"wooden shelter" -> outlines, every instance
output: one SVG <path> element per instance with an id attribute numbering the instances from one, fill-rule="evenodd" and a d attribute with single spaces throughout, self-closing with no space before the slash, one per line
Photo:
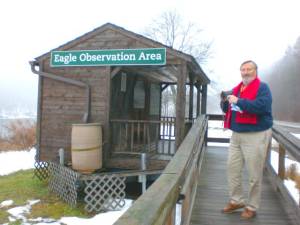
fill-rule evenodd
<path id="1" fill-rule="evenodd" d="M 139 168 L 139 158 L 135 156 L 143 152 L 153 155 L 153 163 L 149 167 L 154 168 L 161 168 L 165 166 L 156 156 L 163 155 L 172 156 L 183 139 L 190 124 L 193 119 L 193 114 L 197 115 L 206 113 L 206 103 L 208 79 L 197 62 L 192 56 L 176 50 L 155 41 L 122 28 L 113 24 L 107 23 L 53 50 L 38 57 L 34 61 L 30 62 L 32 71 L 39 75 L 37 137 L 38 161 L 58 161 L 58 149 L 65 149 L 65 160 L 70 162 L 71 136 L 72 124 L 85 123 L 101 123 L 103 132 L 103 163 L 105 168 L 113 167 L 134 169 Z M 56 60 L 70 65 L 53 66 L 53 52 L 66 51 L 125 50 L 129 49 L 163 49 L 165 53 L 165 62 L 157 65 L 130 64 L 72 65 L 73 56 L 61 58 L 57 56 Z M 162 118 L 161 113 L 161 98 L 163 91 L 170 85 L 177 85 L 176 110 L 176 118 Z M 188 113 L 185 109 L 187 100 L 189 102 Z M 194 101 L 194 89 L 197 93 L 197 99 Z M 186 95 L 186 85 L 190 91 Z M 193 102 L 197 103 L 194 107 Z"/>

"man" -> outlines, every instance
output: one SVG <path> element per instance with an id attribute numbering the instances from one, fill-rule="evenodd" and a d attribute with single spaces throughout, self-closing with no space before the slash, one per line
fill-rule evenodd
<path id="1" fill-rule="evenodd" d="M 236 86 L 228 96 L 221 95 L 221 106 L 225 116 L 224 127 L 232 130 L 232 135 L 229 148 L 227 166 L 227 173 L 229 189 L 230 201 L 222 210 L 223 213 L 231 213 L 238 209 L 244 208 L 240 218 L 247 219 L 255 217 L 260 204 L 261 188 L 261 184 L 265 160 L 267 153 L 268 144 L 271 137 L 271 128 L 273 124 L 272 111 L 272 99 L 271 92 L 267 84 L 260 81 L 257 75 L 257 64 L 250 60 L 242 63 L 240 67 L 242 82 Z M 249 176 L 248 198 L 246 202 L 243 197 L 242 180 L 242 170 L 245 163 Z"/>

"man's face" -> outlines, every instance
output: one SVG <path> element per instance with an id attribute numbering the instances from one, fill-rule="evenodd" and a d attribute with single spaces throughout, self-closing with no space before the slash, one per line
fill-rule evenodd
<path id="1" fill-rule="evenodd" d="M 248 63 L 247 63 L 241 66 L 240 71 L 241 71 L 242 81 L 244 85 L 247 85 L 256 78 L 257 74 L 257 72 L 254 64 L 250 62 Z"/>

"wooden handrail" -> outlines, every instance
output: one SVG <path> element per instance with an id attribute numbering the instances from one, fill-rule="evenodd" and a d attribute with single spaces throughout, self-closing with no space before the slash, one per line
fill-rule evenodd
<path id="1" fill-rule="evenodd" d="M 207 140 L 207 142 L 224 143 L 229 143 L 230 141 L 230 139 L 228 138 L 212 137 L 208 137 Z M 210 121 L 224 121 L 224 115 L 222 114 L 207 114 L 209 122 Z"/>
<path id="2" fill-rule="evenodd" d="M 272 137 L 277 141 L 279 145 L 278 154 L 278 168 L 273 168 L 271 161 L 270 154 L 267 161 L 266 168 L 271 182 L 275 189 L 280 193 L 281 202 L 283 203 L 283 208 L 289 213 L 297 225 L 300 220 L 300 207 L 299 209 L 300 200 L 297 204 L 297 200 L 294 199 L 284 184 L 285 174 L 286 169 L 285 166 L 286 154 L 290 154 L 297 162 L 300 162 L 300 141 L 286 130 L 282 128 L 282 126 L 276 124 L 276 121 L 272 129 Z M 271 142 L 270 144 L 270 151 L 271 149 Z"/>
<path id="3" fill-rule="evenodd" d="M 224 115 L 222 114 L 207 114 L 208 118 L 208 120 L 214 120 L 215 122 L 215 120 L 219 121 L 223 121 L 224 119 Z"/>
<path id="4" fill-rule="evenodd" d="M 168 120 L 170 121 L 164 120 L 134 120 L 118 119 L 111 119 L 110 122 L 126 123 L 140 123 L 153 124 L 168 123 L 175 124 L 175 120 Z"/>
<path id="5" fill-rule="evenodd" d="M 117 225 L 131 225 L 174 224 L 175 218 L 174 220 L 176 203 L 179 199 L 179 196 L 186 196 L 183 200 L 182 219 L 182 224 L 187 224 L 190 218 L 193 200 L 196 192 L 197 183 L 197 179 L 199 172 L 199 165 L 201 161 L 205 147 L 204 140 L 205 133 L 207 129 L 207 117 L 201 114 L 197 119 L 178 149 L 176 153 L 165 169 L 162 174 L 149 188 L 143 195 L 138 198 L 135 202 L 114 224 Z"/>
<path id="6" fill-rule="evenodd" d="M 197 118 L 191 129 L 179 147 L 175 155 L 161 175 L 143 195 L 139 197 L 131 207 L 116 221 L 115 225 L 141 225 L 164 224 L 173 225 L 174 221 L 176 202 L 182 198 L 182 203 L 181 224 L 189 224 L 190 217 L 197 186 L 197 178 L 205 149 L 205 134 L 207 131 L 207 124 L 208 118 L 211 120 L 223 120 L 223 115 L 211 115 L 203 116 Z M 300 215 L 300 211 L 298 206 L 289 193 L 283 183 L 284 173 L 281 172 L 277 174 L 272 167 L 269 159 L 267 164 L 267 168 L 270 179 L 275 189 L 279 191 L 285 207 L 287 211 L 293 213 L 295 221 L 299 221 Z M 279 126 L 273 125 L 273 138 L 278 141 L 281 149 L 280 160 L 280 164 L 284 163 L 285 152 L 290 153 L 299 163 L 300 155 L 300 144 L 298 139 Z M 284 170 L 284 165 L 280 165 L 281 170 Z"/>
<path id="7" fill-rule="evenodd" d="M 273 132 L 273 138 L 283 146 L 291 155 L 293 157 L 299 162 L 300 162 L 300 140 L 278 125 L 274 125 L 272 130 Z"/>

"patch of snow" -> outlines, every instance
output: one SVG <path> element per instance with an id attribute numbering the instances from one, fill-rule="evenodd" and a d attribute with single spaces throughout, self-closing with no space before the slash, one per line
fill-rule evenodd
<path id="1" fill-rule="evenodd" d="M 40 202 L 39 198 L 38 200 L 29 200 L 27 201 L 30 206 L 31 206 L 39 202 Z"/>
<path id="2" fill-rule="evenodd" d="M 0 208 L 11 206 L 14 202 L 13 200 L 6 200 L 0 203 Z"/>
<path id="3" fill-rule="evenodd" d="M 111 225 L 118 220 L 118 219 L 132 204 L 132 200 L 126 199 L 125 200 L 125 205 L 122 210 L 118 211 L 112 211 L 104 213 L 100 213 L 95 216 L 92 218 L 87 219 L 74 217 L 62 217 L 59 221 L 64 224 L 71 225 L 83 225 L 81 224 L 88 225 L 100 224 L 103 225 Z"/>
<path id="4" fill-rule="evenodd" d="M 28 200 L 27 203 L 28 203 L 27 205 L 15 207 L 8 210 L 7 211 L 11 216 L 9 217 L 9 221 L 12 222 L 18 220 L 16 219 L 20 219 L 24 222 L 26 222 L 27 221 L 26 214 L 29 214 L 31 209 L 31 206 L 39 202 L 41 200 Z"/>
<path id="5" fill-rule="evenodd" d="M 53 219 L 49 218 L 41 218 L 41 217 L 30 219 L 26 219 L 26 215 L 30 213 L 31 207 L 34 204 L 38 203 L 41 200 L 27 200 L 28 204 L 21 206 L 15 207 L 8 210 L 7 211 L 10 215 L 8 219 L 11 223 L 17 220 L 22 220 L 22 225 L 28 225 L 32 224 L 43 225 L 59 225 L 63 224 L 68 225 L 83 225 L 81 224 L 90 225 L 98 224 L 105 225 L 111 225 L 131 206 L 133 201 L 125 198 L 125 205 L 122 210 L 118 211 L 112 211 L 104 213 L 100 213 L 91 218 L 85 219 L 87 218 L 69 217 L 63 217 L 57 221 Z M 4 202 L 8 202 L 8 200 Z"/>
<path id="6" fill-rule="evenodd" d="M 36 150 L 37 149 L 33 148 L 29 151 L 9 151 L 1 152 L 0 155 L 0 176 L 7 175 L 14 172 L 21 170 L 24 170 L 34 168 L 35 157 L 36 153 Z"/>
<path id="7" fill-rule="evenodd" d="M 290 180 L 284 180 L 284 184 L 287 188 L 291 195 L 294 199 L 297 204 L 299 204 L 299 191 L 296 187 L 296 183 L 294 181 Z M 272 151 L 271 152 L 271 164 L 275 171 L 278 172 L 278 159 L 279 155 L 278 152 Z M 285 158 L 285 166 L 287 169 L 290 165 L 295 164 L 296 164 L 299 172 L 300 172 L 300 163 L 296 161 L 292 160 L 288 158 Z"/>
<path id="8" fill-rule="evenodd" d="M 300 139 L 300 134 L 298 133 L 291 133 L 292 135 L 299 139 Z"/>
<path id="9" fill-rule="evenodd" d="M 11 217 L 13 220 L 14 221 L 17 219 L 21 219 L 22 221 L 26 221 L 26 217 L 25 214 L 28 214 L 30 211 L 31 207 L 28 205 L 24 205 L 26 206 L 20 206 L 12 208 L 6 211 L 11 215 Z"/>
<path id="10" fill-rule="evenodd" d="M 176 212 L 175 225 L 180 225 L 181 223 L 181 215 L 182 205 L 180 204 L 176 204 Z"/>
<path id="11" fill-rule="evenodd" d="M 47 218 L 37 217 L 39 218 L 33 219 L 28 219 L 28 221 L 26 224 L 28 224 L 28 225 L 32 223 L 27 223 L 29 222 L 33 222 L 34 225 L 61 225 L 61 223 L 60 222 L 53 219 Z"/>

